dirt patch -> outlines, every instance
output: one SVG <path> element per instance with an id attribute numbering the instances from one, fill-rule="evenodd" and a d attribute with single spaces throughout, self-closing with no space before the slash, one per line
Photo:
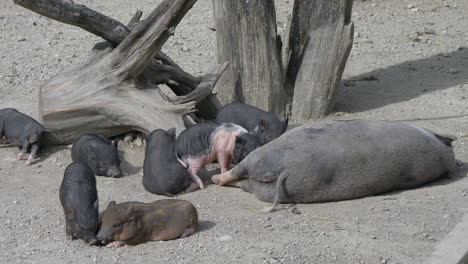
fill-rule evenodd
<path id="1" fill-rule="evenodd" d="M 71 160 L 69 146 L 49 148 L 41 153 L 42 161 L 29 168 L 15 160 L 17 148 L 0 148 L 0 262 L 5 263 L 159 263 L 420 263 L 432 252 L 434 247 L 455 225 L 467 211 L 468 138 L 460 136 L 468 134 L 468 48 L 462 48 L 468 41 L 468 2 L 461 0 L 434 1 L 382 0 L 362 1 L 356 0 L 353 12 L 355 27 L 355 42 L 346 68 L 343 85 L 339 88 L 335 113 L 327 117 L 331 119 L 376 119 L 401 121 L 460 137 L 453 145 L 457 158 L 466 163 L 446 179 L 415 189 L 355 200 L 331 203 L 300 205 L 266 215 L 255 214 L 251 209 L 263 208 L 265 204 L 238 189 L 210 185 L 206 190 L 180 196 L 196 204 L 201 220 L 201 231 L 186 239 L 163 242 L 152 242 L 137 246 L 115 249 L 93 248 L 80 241 L 69 242 L 65 238 L 63 213 L 58 198 L 58 191 L 65 167 Z M 57 73 L 83 64 L 92 45 L 101 40 L 78 28 L 62 24 L 35 14 L 8 1 L 2 1 L 0 19 L 0 108 L 13 107 L 37 118 L 39 86 Z M 185 70 L 197 75 L 207 72 L 216 62 L 216 41 L 210 0 L 199 0 L 184 19 L 164 48 Z M 128 177 L 117 179 L 97 177 L 101 209 L 111 200 L 149 202 L 163 198 L 146 192 L 142 185 L 143 146 L 132 148 L 122 143 L 121 149 Z M 138 7 L 147 15 L 159 1 L 137 0 L 130 4 L 124 0 L 80 1 L 79 2 L 126 23 Z M 278 28 L 282 32 L 293 1 L 277 0 Z"/>

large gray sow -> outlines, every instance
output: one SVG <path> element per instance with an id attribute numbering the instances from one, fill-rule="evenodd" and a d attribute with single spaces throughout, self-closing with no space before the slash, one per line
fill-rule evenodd
<path id="1" fill-rule="evenodd" d="M 196 184 L 192 182 L 191 178 L 187 170 L 177 159 L 175 152 L 175 139 L 176 137 L 175 128 L 170 128 L 167 132 L 161 129 L 157 129 L 147 136 L 146 141 L 146 146 L 144 163 L 143 168 L 143 185 L 146 190 L 152 193 L 169 196 L 173 196 L 182 192 L 191 192 L 198 188 Z"/>
<path id="2" fill-rule="evenodd" d="M 26 162 L 26 165 L 30 165 L 34 162 L 36 154 L 39 148 L 41 137 L 46 130 L 42 125 L 32 118 L 12 108 L 0 109 L 0 142 L 7 143 L 20 147 L 21 151 L 16 158 L 21 161 L 29 150 L 30 154 Z"/>
<path id="3" fill-rule="evenodd" d="M 97 133 L 92 133 L 81 136 L 73 145 L 71 152 L 72 160 L 75 162 L 80 162 L 89 166 L 94 173 L 99 176 L 105 176 L 117 178 L 122 176 L 122 172 L 120 166 L 120 160 L 118 154 L 117 142 L 112 143 L 108 138 L 101 134 Z"/>
<path id="4" fill-rule="evenodd" d="M 218 112 L 216 120 L 219 123 L 233 123 L 241 126 L 251 132 L 255 132 L 259 138 L 262 145 L 263 145 L 277 138 L 286 131 L 288 124 L 288 118 L 281 122 L 276 115 L 270 112 L 267 112 L 250 105 L 241 103 L 231 103 L 226 105 Z"/>
<path id="5" fill-rule="evenodd" d="M 81 163 L 72 163 L 66 168 L 63 180 L 60 187 L 59 194 L 60 201 L 64 211 L 66 224 L 66 237 L 71 240 L 77 238 L 84 240 L 88 244 L 93 245 L 97 244 L 96 234 L 97 234 L 99 226 L 98 213 L 98 199 L 95 175 L 89 167 Z"/>
<path id="6" fill-rule="evenodd" d="M 324 121 L 309 125 L 304 125 L 289 131 L 276 140 L 252 152 L 239 164 L 228 172 L 213 176 L 212 181 L 222 185 L 238 179 L 251 179 L 240 182 L 240 187 L 245 191 L 253 193 L 262 201 L 273 202 L 273 206 L 264 211 L 271 211 L 278 202 L 293 202 L 306 203 L 335 201 L 359 198 L 395 190 L 415 187 L 437 179 L 457 165 L 451 144 L 454 138 L 444 137 L 425 129 L 402 123 L 365 120 L 354 120 L 352 121 Z"/>

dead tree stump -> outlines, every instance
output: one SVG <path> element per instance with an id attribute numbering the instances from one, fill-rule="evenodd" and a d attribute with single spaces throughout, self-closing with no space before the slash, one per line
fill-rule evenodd
<path id="1" fill-rule="evenodd" d="M 328 1 L 314 0 L 296 0 L 294 7 L 291 25 L 290 41 L 291 53 L 288 76 L 291 78 L 290 82 L 294 81 L 294 92 L 291 118 L 298 121 L 317 120 L 328 114 L 334 105 L 335 91 L 340 82 L 352 45 L 354 32 L 351 20 L 352 0 L 332 0 Z"/>
<path id="2" fill-rule="evenodd" d="M 47 139 L 50 143 L 61 144 L 68 144 L 85 133 L 98 132 L 111 136 L 134 130 L 148 133 L 157 128 L 168 129 L 174 126 L 180 134 L 184 127 L 183 116 L 196 111 L 196 105 L 200 106 L 206 116 L 214 116 L 220 105 L 212 93 L 215 84 L 228 65 L 228 62 L 218 66 L 211 73 L 201 77 L 192 76 L 184 71 L 160 50 L 167 39 L 174 33 L 174 29 L 196 0 L 164 0 L 144 21 L 139 21 L 142 12 L 137 12 L 130 22 L 128 26 L 96 12 L 82 5 L 77 5 L 70 1 L 58 0 L 13 0 L 18 4 L 41 14 L 68 24 L 76 25 L 109 41 L 112 45 L 96 45 L 91 61 L 77 69 L 58 75 L 40 87 L 40 112 L 44 126 L 53 131 Z M 157 85 L 165 83 L 172 89 L 176 96 L 164 94 Z"/>
<path id="3" fill-rule="evenodd" d="M 280 48 L 277 44 L 276 21 L 274 2 L 262 0 L 237 1 L 227 0 L 213 0 L 217 37 L 217 51 L 218 61 L 229 61 L 231 66 L 223 76 L 217 88 L 219 97 L 222 103 L 241 102 L 253 105 L 267 111 L 272 111 L 283 116 L 287 99 L 283 84 Z"/>
<path id="4" fill-rule="evenodd" d="M 286 30 L 283 42 L 276 32 L 276 21 L 273 1 L 263 0 L 241 0 L 237 1 L 221 0 L 213 0 L 214 11 L 217 33 L 217 43 L 218 61 L 228 60 L 232 66 L 228 74 L 223 77 L 223 85 L 219 86 L 218 92 L 223 95 L 223 102 L 238 101 L 251 104 L 266 110 L 280 113 L 284 109 L 295 123 L 303 123 L 322 118 L 331 110 L 334 104 L 335 89 L 339 84 L 353 42 L 353 24 L 351 20 L 352 0 L 295 0 L 291 21 Z"/>

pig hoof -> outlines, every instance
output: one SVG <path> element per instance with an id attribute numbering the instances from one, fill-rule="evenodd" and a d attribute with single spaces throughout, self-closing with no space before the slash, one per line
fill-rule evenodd
<path id="1" fill-rule="evenodd" d="M 195 229 L 193 228 L 186 228 L 182 234 L 181 233 L 180 238 L 184 238 L 191 235 L 195 232 Z"/>
<path id="2" fill-rule="evenodd" d="M 17 160 L 23 160 L 24 156 L 24 154 L 20 153 L 19 155 L 18 153 Z"/>
<path id="3" fill-rule="evenodd" d="M 94 238 L 89 238 L 91 239 L 88 239 L 87 244 L 88 242 L 88 245 L 92 246 L 96 246 L 100 243 L 99 242 L 98 240 Z"/>
<path id="4" fill-rule="evenodd" d="M 260 213 L 269 213 L 273 211 L 274 211 L 275 207 L 275 205 L 271 205 L 273 206 L 266 207 L 260 210 Z"/>
<path id="5" fill-rule="evenodd" d="M 213 180 L 211 181 L 215 184 L 219 184 L 220 180 L 219 182 L 219 173 L 218 175 L 214 175 L 211 180 Z"/>
<path id="6" fill-rule="evenodd" d="M 113 242 L 112 242 L 107 245 L 106 244 L 106 248 L 117 248 L 125 245 L 125 243 L 121 241 L 115 241 Z"/>
<path id="7" fill-rule="evenodd" d="M 228 182 L 229 182 L 224 175 L 225 174 L 217 174 L 212 177 L 212 182 L 218 185 L 223 185 L 227 183 Z"/>
<path id="8" fill-rule="evenodd" d="M 184 192 L 187 193 L 192 192 L 198 189 L 199 187 L 196 183 L 192 182 L 185 190 Z"/>
<path id="9" fill-rule="evenodd" d="M 29 166 L 30 165 L 31 165 L 37 161 L 41 159 L 39 158 L 35 158 L 29 157 L 25 164 Z"/>

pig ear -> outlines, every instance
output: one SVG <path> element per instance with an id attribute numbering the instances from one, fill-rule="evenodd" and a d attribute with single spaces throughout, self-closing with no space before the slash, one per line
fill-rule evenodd
<path id="1" fill-rule="evenodd" d="M 283 122 L 283 126 L 282 133 L 285 133 L 288 127 L 289 118 L 287 117 L 286 117 Z"/>
<path id="2" fill-rule="evenodd" d="M 92 151 L 91 150 L 90 146 L 88 149 L 88 156 L 91 160 L 95 160 L 96 158 L 95 153 Z M 89 163 L 89 160 L 88 161 Z"/>
<path id="3" fill-rule="evenodd" d="M 256 127 L 255 128 L 254 130 L 257 134 L 262 128 L 262 130 L 268 127 L 268 121 L 264 120 L 260 120 Z"/>
<path id="4" fill-rule="evenodd" d="M 126 222 L 138 222 L 136 221 L 141 215 L 141 213 L 135 210 L 132 204 L 128 209 L 127 214 L 128 215 L 130 216 L 127 220 Z"/>
<path id="5" fill-rule="evenodd" d="M 110 208 L 111 207 L 116 205 L 116 202 L 114 201 L 110 201 L 107 206 L 106 209 Z"/>
<path id="6" fill-rule="evenodd" d="M 171 128 L 167 130 L 167 132 L 170 136 L 175 138 L 176 132 L 176 128 Z"/>
<path id="7" fill-rule="evenodd" d="M 98 212 L 99 210 L 99 201 L 97 198 L 96 200 L 93 204 L 93 208 L 97 210 Z"/>
<path id="8" fill-rule="evenodd" d="M 238 136 L 236 136 L 235 144 L 237 145 L 241 145 L 246 141 L 244 139 Z"/>

